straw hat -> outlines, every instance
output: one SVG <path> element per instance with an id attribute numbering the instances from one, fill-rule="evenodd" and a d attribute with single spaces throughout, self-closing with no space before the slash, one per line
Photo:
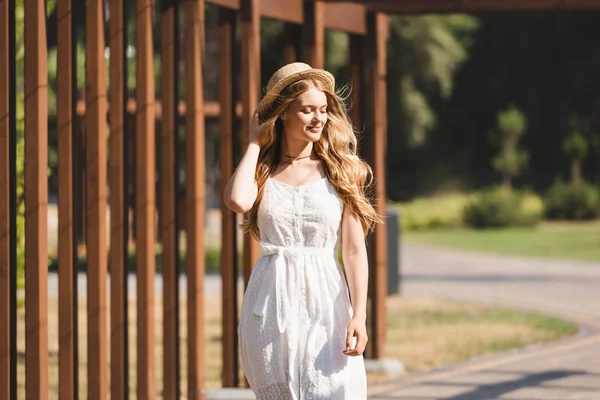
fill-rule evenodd
<path id="1" fill-rule="evenodd" d="M 327 87 L 327 89 L 333 92 L 335 89 L 335 79 L 332 74 L 324 70 L 313 68 L 307 64 L 299 62 L 294 62 L 284 66 L 275 72 L 270 79 L 266 87 L 266 93 L 260 104 L 259 114 L 262 114 L 269 109 L 274 101 L 284 88 L 293 83 L 303 79 L 314 79 L 323 82 Z"/>

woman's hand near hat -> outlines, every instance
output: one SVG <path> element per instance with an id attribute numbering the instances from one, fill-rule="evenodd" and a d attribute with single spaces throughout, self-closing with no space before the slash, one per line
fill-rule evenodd
<path id="1" fill-rule="evenodd" d="M 249 122 L 249 144 L 254 144 L 258 145 L 259 144 L 258 140 L 259 122 L 259 111 L 260 103 L 259 103 L 252 116 Z"/>
<path id="2" fill-rule="evenodd" d="M 249 143 L 259 144 L 258 137 L 260 121 L 259 115 L 259 111 L 263 100 L 261 99 L 257 105 L 255 110 L 250 119 L 249 124 Z"/>

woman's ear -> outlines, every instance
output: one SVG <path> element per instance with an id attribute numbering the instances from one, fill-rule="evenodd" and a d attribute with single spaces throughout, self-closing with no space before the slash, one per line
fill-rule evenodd
<path id="1" fill-rule="evenodd" d="M 288 117 L 287 116 L 285 111 L 281 113 L 280 118 L 280 119 L 284 120 Z"/>

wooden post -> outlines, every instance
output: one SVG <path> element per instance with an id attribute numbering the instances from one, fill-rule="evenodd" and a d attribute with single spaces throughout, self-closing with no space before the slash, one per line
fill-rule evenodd
<path id="1" fill-rule="evenodd" d="M 222 297 L 223 365 L 222 383 L 224 387 L 236 387 L 239 383 L 239 375 L 237 333 L 238 314 L 237 305 L 237 276 L 236 215 L 221 202 L 221 212 L 222 216 L 221 229 L 221 259 Z M 232 57 L 236 15 L 234 11 L 224 8 L 219 8 L 219 58 L 220 128 L 220 138 L 219 142 L 220 150 L 219 160 L 220 174 L 220 188 L 221 198 L 223 198 L 226 185 L 233 172 L 234 165 L 233 154 L 233 125 L 235 104 L 233 89 L 233 66 Z"/>
<path id="2" fill-rule="evenodd" d="M 111 399 L 126 399 L 128 395 L 128 374 L 127 355 L 128 351 L 127 324 L 127 244 L 128 216 L 126 204 L 125 185 L 124 129 L 125 119 L 125 25 L 124 4 L 122 0 L 110 0 L 110 82 L 111 86 L 110 95 L 110 136 L 109 140 L 110 152 L 109 166 L 110 170 L 110 183 L 111 193 L 110 200 L 111 220 L 110 247 L 111 251 L 110 264 L 110 300 L 111 316 L 110 320 L 111 340 L 110 346 L 111 356 Z"/>
<path id="3" fill-rule="evenodd" d="M 86 153 L 86 234 L 88 269 L 88 333 L 88 399 L 106 399 L 108 394 L 107 381 L 107 310 L 106 287 L 107 270 L 106 227 L 106 91 L 105 81 L 103 0 L 88 0 L 86 6 L 86 133 L 85 141 Z"/>
<path id="4" fill-rule="evenodd" d="M 364 114 L 362 97 L 364 93 L 364 81 L 363 77 L 364 73 L 364 67 L 363 63 L 364 53 L 364 37 L 357 35 L 350 35 L 350 54 L 349 75 L 351 83 L 351 92 L 350 97 L 351 101 L 350 108 L 350 117 L 353 125 L 357 132 L 362 132 L 362 127 L 364 124 Z M 358 139 L 362 141 L 362 137 Z"/>
<path id="5" fill-rule="evenodd" d="M 186 85 L 186 207 L 187 252 L 186 259 L 188 303 L 188 398 L 192 400 L 203 399 L 204 373 L 204 275 L 205 271 L 204 248 L 205 200 L 205 141 L 202 69 L 202 47 L 204 31 L 205 0 L 187 0 L 185 9 L 186 19 L 186 49 L 185 53 Z"/>
<path id="6" fill-rule="evenodd" d="M 48 329 L 47 293 L 48 279 L 47 239 L 47 203 L 48 199 L 47 180 L 48 123 L 47 62 L 47 54 L 45 4 L 44 0 L 26 0 L 25 5 L 25 86 L 25 139 L 25 209 L 26 219 L 25 223 L 26 249 L 25 259 L 26 299 L 26 394 L 28 398 L 44 399 L 48 398 Z"/>
<path id="7" fill-rule="evenodd" d="M 249 134 L 249 122 L 257 106 L 260 92 L 260 25 L 259 0 L 240 0 L 242 30 L 241 49 L 241 61 L 242 83 L 241 87 L 242 99 L 242 140 L 244 149 L 247 146 Z M 244 234 L 243 272 L 245 284 L 247 286 L 253 266 L 259 256 L 259 250 L 258 242 L 249 234 Z"/>
<path id="8" fill-rule="evenodd" d="M 385 220 L 386 212 L 386 197 L 385 174 L 387 123 L 386 108 L 386 47 L 388 23 L 387 15 L 380 13 L 369 13 L 367 17 L 367 51 L 369 103 L 368 122 L 369 126 L 367 139 L 369 156 L 375 180 L 375 208 L 380 217 Z M 371 358 L 384 358 L 385 352 L 387 277 L 387 241 L 385 224 L 378 224 L 372 236 L 369 249 L 371 310 L 370 311 L 370 350 L 368 354 Z"/>
<path id="9" fill-rule="evenodd" d="M 137 394 L 139 398 L 148 399 L 155 397 L 154 367 L 154 324 L 155 232 L 155 109 L 153 42 L 152 37 L 152 0 L 136 0 L 136 70 L 137 76 L 136 99 L 137 104 L 136 115 L 136 213 L 138 217 L 136 225 L 137 313 Z"/>
<path id="10" fill-rule="evenodd" d="M 58 190 L 59 245 L 58 249 L 59 265 L 59 398 L 64 399 L 73 399 L 77 397 L 77 383 L 75 377 L 75 369 L 77 368 L 75 326 L 76 322 L 77 294 L 74 290 L 73 280 L 76 274 L 74 269 L 75 263 L 75 241 L 73 219 L 73 161 L 72 152 L 73 148 L 72 133 L 73 110 L 72 41 L 72 15 L 71 0 L 59 0 L 57 4 L 57 22 L 58 30 L 57 53 L 57 109 L 58 131 Z"/>
<path id="11" fill-rule="evenodd" d="M 0 87 L 6 88 L 0 92 L 0 398 L 9 399 L 16 398 L 16 388 L 13 384 L 14 378 L 12 369 L 13 357 L 13 345 L 11 329 L 12 325 L 11 315 L 12 309 L 16 307 L 12 299 L 11 271 L 17 267 L 11 263 L 11 251 L 13 234 L 11 224 L 11 189 L 12 185 L 11 168 L 15 161 L 11 155 L 11 130 L 13 129 L 11 115 L 16 111 L 11 106 L 12 89 L 10 85 L 10 77 L 14 54 L 10 52 L 11 33 L 15 28 L 11 22 L 10 14 L 14 12 L 14 4 L 5 1 L 0 3 Z"/>
<path id="12" fill-rule="evenodd" d="M 325 19 L 324 15 L 325 11 L 325 2 L 322 0 L 311 0 L 305 2 L 305 25 L 303 26 L 305 30 L 304 39 L 305 47 L 304 60 L 314 68 L 324 68 L 325 62 L 324 48 L 325 34 Z"/>
<path id="13" fill-rule="evenodd" d="M 179 379 L 180 375 L 179 360 L 179 334 L 178 279 L 178 260 L 176 212 L 177 187 L 176 150 L 177 115 L 176 111 L 177 85 L 177 8 L 174 1 L 168 0 L 163 0 L 161 20 L 162 31 L 161 38 L 161 65 L 162 115 L 160 141 L 161 150 L 159 180 L 161 200 L 159 218 L 162 244 L 163 306 L 163 395 L 165 399 L 179 399 Z"/>

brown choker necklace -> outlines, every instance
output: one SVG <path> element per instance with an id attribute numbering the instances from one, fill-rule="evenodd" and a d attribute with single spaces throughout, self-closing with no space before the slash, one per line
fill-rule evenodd
<path id="1" fill-rule="evenodd" d="M 282 154 L 287 158 L 291 160 L 300 160 L 311 157 L 312 153 L 306 156 L 298 157 L 293 157 L 288 155 L 284 153 Z"/>

